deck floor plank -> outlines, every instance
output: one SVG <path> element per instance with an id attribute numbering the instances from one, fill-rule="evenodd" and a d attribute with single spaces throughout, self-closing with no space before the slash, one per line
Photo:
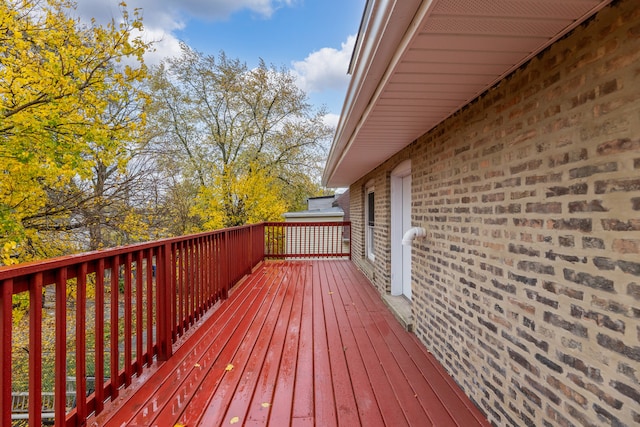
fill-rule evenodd
<path id="1" fill-rule="evenodd" d="M 336 414 L 336 406 L 331 379 L 330 360 L 328 350 L 327 332 L 325 321 L 322 293 L 320 269 L 314 266 L 312 273 L 313 311 L 312 315 L 313 319 L 314 359 L 314 417 L 316 424 L 331 427 L 337 425 Z"/>
<path id="2" fill-rule="evenodd" d="M 236 416 L 246 424 L 250 410 L 255 409 L 263 413 L 265 417 L 260 420 L 263 425 L 266 421 L 269 413 L 268 409 L 271 405 L 273 389 L 266 395 L 257 393 L 270 377 L 275 378 L 277 374 L 277 363 L 273 374 L 268 371 L 272 365 L 268 361 L 274 359 L 267 356 L 273 347 L 280 348 L 284 345 L 284 335 L 277 332 L 283 332 L 282 323 L 288 319 L 293 305 L 293 299 L 299 268 L 292 267 L 292 274 L 290 278 L 285 279 L 285 284 L 279 293 L 273 295 L 275 299 L 267 320 L 263 326 L 255 348 L 252 352 L 244 372 L 227 410 L 226 423 L 230 423 L 231 419 Z M 282 360 L 279 353 L 276 361 Z"/>
<path id="3" fill-rule="evenodd" d="M 194 334 L 191 339 L 177 349 L 170 361 L 160 365 L 152 375 L 144 376 L 132 389 L 133 393 L 121 393 L 120 397 L 109 405 L 105 406 L 106 410 L 97 419 L 97 424 L 118 426 L 129 425 L 150 426 L 159 411 L 165 408 L 170 400 L 176 398 L 175 394 L 192 370 L 202 362 L 201 355 L 206 354 L 212 342 L 225 342 L 217 339 L 227 331 L 231 331 L 237 326 L 233 321 L 241 310 L 246 309 L 245 304 L 249 304 L 253 301 L 259 301 L 262 296 L 252 290 L 257 277 L 250 277 L 229 300 L 235 302 L 221 305 L 198 329 L 198 334 Z"/>
<path id="4" fill-rule="evenodd" d="M 298 282 L 294 288 L 293 304 L 286 327 L 285 339 L 271 408 L 273 408 L 271 412 L 269 421 L 271 425 L 286 425 L 290 422 L 293 402 L 298 353 L 298 345 L 300 333 L 300 327 L 302 307 L 303 290 Z"/>
<path id="5" fill-rule="evenodd" d="M 433 425 L 455 425 L 450 413 L 440 402 L 436 391 L 431 388 L 412 359 L 396 336 L 396 322 L 390 322 L 386 313 L 380 311 L 372 314 L 376 318 L 370 320 L 375 323 L 376 329 L 368 328 L 369 334 L 376 333 L 384 344 L 379 346 L 380 351 L 389 350 L 389 354 L 380 355 L 383 357 L 392 357 L 404 378 L 398 383 L 402 386 L 408 383 L 409 387 L 397 389 L 398 399 L 407 402 L 411 400 L 415 401 L 423 407 Z M 402 333 L 406 335 L 403 329 Z"/>
<path id="6" fill-rule="evenodd" d="M 229 397 L 224 393 L 218 393 L 218 388 L 225 383 L 225 378 L 231 376 L 233 381 L 237 376 L 238 372 L 242 369 L 241 364 L 250 353 L 240 356 L 238 361 L 239 371 L 235 370 L 234 360 L 238 357 L 240 348 L 244 345 L 249 347 L 255 338 L 255 334 L 248 333 L 255 327 L 256 323 L 261 323 L 266 315 L 273 299 L 269 297 L 269 292 L 274 284 L 280 285 L 282 278 L 282 274 L 268 275 L 266 279 L 254 283 L 258 293 L 264 295 L 261 300 L 257 298 L 253 301 L 251 306 L 244 308 L 238 317 L 238 322 L 234 329 L 228 332 L 227 342 L 213 343 L 211 355 L 207 355 L 206 364 L 199 363 L 206 370 L 206 374 L 193 394 L 184 398 L 184 408 L 180 408 L 182 412 L 179 416 L 180 424 L 187 425 L 200 425 L 201 418 L 206 412 L 210 402 L 215 402 L 221 399 L 231 398 L 233 393 Z M 162 420 L 169 420 L 173 413 L 158 417 Z M 229 365 L 234 365 L 232 369 L 228 371 Z M 217 425 L 203 423 L 201 425 Z"/>
<path id="7" fill-rule="evenodd" d="M 407 333 L 398 322 L 388 322 L 398 341 L 402 343 L 403 348 L 414 361 L 415 365 L 422 373 L 421 381 L 425 381 L 430 390 L 436 391 L 435 395 L 439 401 L 436 405 L 447 411 L 451 417 L 455 418 L 456 426 L 475 425 L 479 423 L 486 423 L 486 419 L 477 409 L 451 377 L 447 375 L 444 369 L 426 349 L 419 341 L 415 335 Z M 353 270 L 346 269 L 345 281 L 357 280 L 363 285 L 349 288 L 368 294 L 369 298 L 377 298 L 377 293 L 362 275 L 354 275 Z M 418 397 L 426 407 L 433 405 L 433 393 L 418 393 Z M 418 377 L 408 376 L 410 381 Z M 432 410 L 426 409 L 431 414 Z"/>
<path id="8" fill-rule="evenodd" d="M 294 421 L 299 425 L 304 425 L 307 420 L 313 420 L 314 414 L 314 393 L 313 389 L 314 379 L 314 364 L 313 319 L 312 315 L 313 305 L 313 278 L 311 273 L 305 275 L 304 281 L 302 283 L 303 289 L 302 316 L 300 328 L 300 337 L 298 351 L 298 358 L 294 399 L 294 404 L 292 416 Z"/>
<path id="9" fill-rule="evenodd" d="M 394 389 L 390 380 L 383 361 L 375 350 L 376 343 L 367 332 L 369 317 L 369 313 L 380 311 L 380 306 L 367 294 L 351 287 L 342 287 L 342 293 L 348 294 L 354 309 L 346 312 L 364 364 L 384 421 L 385 425 L 408 425 L 409 421 Z M 345 284 L 354 278 L 346 274 L 340 277 Z"/>
<path id="10" fill-rule="evenodd" d="M 373 349 L 384 368 L 384 375 L 386 375 L 407 420 L 410 425 L 419 425 L 426 426 L 433 425 L 432 414 L 425 413 L 416 398 L 416 394 L 395 357 L 385 338 L 385 334 L 389 333 L 387 321 L 379 312 L 367 311 L 361 311 L 360 314 L 362 318 L 365 332 L 371 341 Z"/>
<path id="11" fill-rule="evenodd" d="M 435 404 L 448 411 L 450 418 L 455 416 L 457 425 L 472 425 L 479 422 L 478 417 L 479 413 L 473 404 L 457 385 L 452 378 L 446 375 L 444 369 L 440 365 L 436 365 L 435 358 L 427 353 L 416 337 L 407 335 L 401 327 L 396 328 L 396 324 L 391 326 L 395 329 L 395 338 L 414 362 L 414 364 L 411 369 L 415 372 L 422 372 L 422 379 L 419 380 L 431 390 L 436 391 L 435 395 L 419 394 L 420 399 L 423 401 L 423 406 L 428 407 L 433 406 L 435 397 L 440 401 Z M 439 374 L 425 376 L 425 372 L 439 371 Z M 431 369 L 424 369 L 424 367 L 431 365 Z M 432 409 L 426 409 L 428 412 Z"/>
<path id="12" fill-rule="evenodd" d="M 353 388 L 360 386 L 361 380 L 352 385 L 351 375 L 347 366 L 346 353 L 347 349 L 340 332 L 336 311 L 341 303 L 340 295 L 338 290 L 339 284 L 333 278 L 331 269 L 326 268 L 328 264 L 321 264 L 317 267 L 320 271 L 322 303 L 324 308 L 325 322 L 327 333 L 327 341 L 330 364 L 330 371 L 336 407 L 336 417 L 339 425 L 350 426 L 361 424 Z M 357 376 L 353 376 L 354 380 L 360 380 Z"/>
<path id="13" fill-rule="evenodd" d="M 237 425 L 250 426 L 356 426 L 488 426 L 486 419 L 413 335 L 405 331 L 387 309 L 377 292 L 352 262 L 343 260 L 317 261 L 265 261 L 230 294 L 229 298 L 202 321 L 200 326 L 178 346 L 172 359 L 158 365 L 155 371 L 139 379 L 142 383 L 121 392 L 121 397 L 106 406 L 105 411 L 88 424 L 111 426 L 173 426 L 178 423 L 189 426 Z"/>
<path id="14" fill-rule="evenodd" d="M 246 416 L 244 425 L 253 425 L 257 426 L 266 425 L 268 421 L 272 404 L 281 361 L 290 317 L 293 306 L 293 298 L 287 298 L 283 303 L 281 310 L 274 328 L 273 334 L 263 361 L 260 372 L 256 380 L 251 403 Z M 288 292 L 292 292 L 297 284 L 292 282 Z M 302 275 L 304 269 L 298 266 L 294 268 L 300 269 Z"/>
<path id="15" fill-rule="evenodd" d="M 268 287 L 268 295 L 244 337 L 231 362 L 232 369 L 225 372 L 224 376 L 197 425 L 215 425 L 230 424 L 232 419 L 246 420 L 245 414 L 252 397 L 257 380 L 255 376 L 257 366 L 262 364 L 273 330 L 283 302 L 291 300 L 295 287 L 296 276 L 291 279 L 282 277 L 278 283 L 263 284 Z M 183 418 L 181 423 L 185 425 L 192 425 L 197 424 L 191 420 Z"/>
<path id="16" fill-rule="evenodd" d="M 364 362 L 364 356 L 360 351 L 355 335 L 363 332 L 361 323 L 351 324 L 348 313 L 356 310 L 354 300 L 343 285 L 342 287 L 341 270 L 332 269 L 327 272 L 332 275 L 328 282 L 337 284 L 333 300 L 337 323 L 342 340 L 344 353 L 348 367 L 347 374 L 351 379 L 354 396 L 361 425 L 370 426 L 383 426 L 384 422 L 373 387 Z"/>

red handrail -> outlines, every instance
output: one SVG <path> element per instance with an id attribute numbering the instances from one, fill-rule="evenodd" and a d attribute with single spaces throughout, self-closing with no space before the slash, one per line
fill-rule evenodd
<path id="1" fill-rule="evenodd" d="M 0 268 L 0 386 L 0 425 L 11 425 L 13 380 L 12 375 L 12 351 L 13 325 L 12 296 L 27 292 L 29 302 L 28 389 L 30 425 L 41 425 L 43 416 L 51 417 L 51 413 L 42 414 L 42 394 L 50 391 L 50 385 L 43 391 L 43 339 L 44 317 L 55 315 L 55 332 L 53 376 L 48 383 L 54 386 L 55 398 L 52 410 L 56 426 L 83 425 L 90 414 L 102 412 L 106 399 L 115 399 L 122 387 L 126 387 L 156 360 L 161 361 L 171 357 L 174 343 L 192 327 L 218 301 L 227 297 L 229 289 L 265 258 L 350 257 L 350 252 L 344 238 L 349 236 L 350 222 L 333 223 L 265 223 L 231 228 L 198 234 Z M 75 407 L 67 408 L 67 386 L 71 372 L 68 366 L 70 360 L 74 360 Z M 55 300 L 53 310 L 45 310 L 43 302 L 51 298 Z M 75 308 L 67 297 L 71 288 L 75 288 Z M 93 390 L 88 390 L 87 379 L 93 370 Z M 88 293 L 91 289 L 95 294 L 93 298 Z M 75 323 L 75 329 L 68 328 Z"/>
<path id="2" fill-rule="evenodd" d="M 346 222 L 269 222 L 264 224 L 265 230 L 265 258 L 315 258 L 338 257 L 351 258 L 350 235 L 351 222 Z"/>

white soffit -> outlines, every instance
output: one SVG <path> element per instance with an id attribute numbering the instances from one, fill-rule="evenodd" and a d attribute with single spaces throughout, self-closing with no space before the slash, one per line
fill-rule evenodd
<path id="1" fill-rule="evenodd" d="M 334 141 L 325 169 L 323 181 L 328 187 L 345 187 L 356 180 L 464 106 L 518 67 L 606 5 L 610 0 L 436 0 L 429 1 L 389 0 L 369 0 L 356 47 L 351 81 Z"/>

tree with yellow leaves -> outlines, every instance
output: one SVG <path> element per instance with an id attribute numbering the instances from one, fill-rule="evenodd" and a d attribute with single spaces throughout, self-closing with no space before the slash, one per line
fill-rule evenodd
<path id="1" fill-rule="evenodd" d="M 150 46 L 135 35 L 143 27 L 139 15 L 130 16 L 122 3 L 122 20 L 103 26 L 82 24 L 71 16 L 76 4 L 67 0 L 9 0 L 0 3 L 0 173 L 4 174 L 0 182 L 0 243 L 4 246 L 3 261 L 55 255 L 56 251 L 40 254 L 34 248 L 45 245 L 46 233 L 72 228 L 80 210 L 99 201 L 104 194 L 82 191 L 82 182 L 96 182 L 98 172 L 110 169 L 125 175 L 132 150 L 144 125 L 144 116 L 141 108 L 145 101 L 144 93 L 138 88 L 147 73 L 141 57 Z M 57 252 L 68 252 L 76 248 L 67 247 Z M 72 246 L 76 237 L 67 239 Z"/>

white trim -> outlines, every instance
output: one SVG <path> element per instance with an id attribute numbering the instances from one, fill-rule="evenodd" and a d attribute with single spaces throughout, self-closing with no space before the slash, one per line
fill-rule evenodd
<path id="1" fill-rule="evenodd" d="M 365 187 L 364 200 L 364 212 L 365 252 L 366 258 L 373 262 L 375 261 L 375 238 L 374 234 L 375 230 L 375 187 L 371 185 Z M 373 194 L 374 201 L 374 205 L 373 212 L 370 212 L 369 203 L 369 194 Z M 369 219 L 371 213 L 373 216 L 373 226 L 369 226 Z"/>
<path id="2" fill-rule="evenodd" d="M 391 219 L 390 228 L 391 252 L 390 256 L 391 268 L 391 295 L 397 296 L 402 294 L 402 272 L 401 268 L 402 260 L 402 247 L 401 243 L 402 237 L 402 221 L 401 217 L 402 189 L 402 177 L 395 175 L 392 172 L 390 185 L 391 187 Z"/>
<path id="3" fill-rule="evenodd" d="M 411 246 L 402 246 L 402 239 L 406 226 L 403 215 L 405 209 L 410 212 L 411 206 L 411 198 L 409 195 L 409 200 L 404 200 L 403 191 L 403 180 L 411 176 L 411 160 L 409 159 L 396 166 L 391 173 L 391 225 L 390 233 L 391 253 L 391 295 L 395 296 L 405 294 L 409 299 L 411 295 L 410 289 L 405 290 L 403 284 L 406 275 L 411 276 Z M 408 256 L 408 260 L 404 258 Z"/>
<path id="4" fill-rule="evenodd" d="M 392 176 L 404 177 L 411 174 L 411 159 L 407 159 L 405 160 L 395 167 L 391 173 Z"/>

